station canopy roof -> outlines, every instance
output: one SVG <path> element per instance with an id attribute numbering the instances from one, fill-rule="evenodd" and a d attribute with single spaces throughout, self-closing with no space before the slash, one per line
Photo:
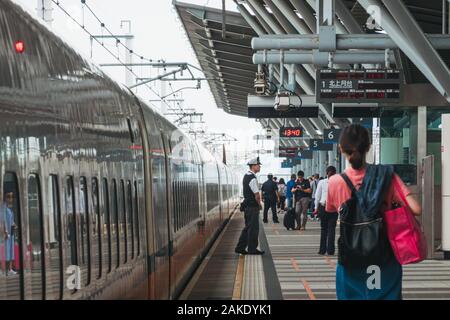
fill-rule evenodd
<path id="1" fill-rule="evenodd" d="M 231 114 L 242 116 L 247 116 L 247 96 L 254 93 L 253 87 L 257 66 L 252 63 L 253 51 L 251 47 L 251 38 L 258 36 L 238 12 L 226 12 L 226 38 L 222 39 L 222 23 L 223 19 L 222 10 L 179 2 L 175 2 L 175 6 L 203 71 L 208 79 L 209 84 L 218 107 Z"/>
<path id="2" fill-rule="evenodd" d="M 255 52 L 251 47 L 251 38 L 267 34 L 308 34 L 315 33 L 316 23 L 315 0 L 288 0 L 284 1 L 266 0 L 247 0 L 227 1 L 228 8 L 231 4 L 237 6 L 239 13 L 185 3 L 173 0 L 173 2 L 204 73 L 210 79 L 209 84 L 218 107 L 231 114 L 247 117 L 247 95 L 255 94 L 254 83 L 257 66 L 252 63 L 252 57 Z M 336 17 L 337 34 L 354 34 L 375 33 L 366 27 L 369 15 L 358 0 L 336 0 Z M 443 9 L 441 0 L 401 0 L 425 34 L 442 34 Z M 321 105 L 319 119 L 288 119 L 286 123 L 281 119 L 260 119 L 262 126 L 277 129 L 285 124 L 290 125 L 301 124 L 311 136 L 319 136 L 322 130 L 333 125 L 339 127 L 353 119 L 332 119 L 332 106 Z M 396 50 L 397 63 L 404 72 L 404 78 L 408 84 L 430 84 L 419 66 L 415 65 L 402 51 Z M 314 95 L 314 66 L 310 65 L 299 66 L 305 76 L 313 85 L 307 88 L 304 82 L 297 80 L 299 92 Z M 450 50 L 436 50 L 447 67 L 450 65 Z M 397 13 L 387 9 L 398 24 L 405 28 Z M 225 16 L 226 38 L 222 37 L 223 20 Z M 373 0 L 381 6 L 387 0 Z M 286 142 L 286 147 L 293 144 Z M 404 19 L 404 11 L 400 18 Z"/>

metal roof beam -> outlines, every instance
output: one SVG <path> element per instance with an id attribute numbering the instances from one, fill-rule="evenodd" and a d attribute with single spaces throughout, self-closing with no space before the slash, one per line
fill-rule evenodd
<path id="1" fill-rule="evenodd" d="M 295 8 L 302 16 L 303 20 L 306 25 L 313 33 L 317 33 L 317 27 L 316 20 L 314 16 L 313 12 L 305 2 L 304 0 L 290 0 L 291 3 Z M 299 33 L 308 33 L 307 30 L 302 32 L 299 31 Z M 297 19 L 293 19 L 296 18 L 292 16 L 293 20 L 300 21 Z M 294 12 L 292 13 L 296 15 Z M 301 28 L 304 29 L 304 27 Z"/>
<path id="2" fill-rule="evenodd" d="M 210 57 L 205 57 L 205 60 L 213 64 L 215 64 L 215 60 L 219 61 L 218 65 L 221 66 L 227 67 L 240 70 L 249 71 L 253 73 L 257 73 L 257 66 L 254 64 L 249 65 L 243 64 L 238 64 L 234 62 L 230 62 L 219 58 L 214 59 Z"/>
<path id="3" fill-rule="evenodd" d="M 250 45 L 251 39 L 238 39 L 228 38 L 224 39 L 219 36 L 214 35 L 215 32 L 211 32 L 211 36 L 208 36 L 204 30 L 196 30 L 195 33 L 198 37 L 204 40 L 209 40 L 215 43 L 220 43 L 232 46 L 247 48 L 248 48 L 252 47 Z"/>
<path id="4" fill-rule="evenodd" d="M 219 67 L 223 66 L 224 67 L 228 67 L 234 69 L 252 72 L 252 73 L 256 73 L 257 71 L 257 66 L 253 64 L 251 65 L 240 64 L 238 63 L 226 61 L 216 57 L 207 56 L 203 58 L 203 59 L 213 65 L 215 65 Z"/>
<path id="5" fill-rule="evenodd" d="M 209 40 L 199 39 L 199 43 L 205 48 L 208 49 L 222 52 L 241 56 L 251 56 L 253 52 L 251 48 L 246 48 L 233 46 L 229 46 L 224 44 L 218 43 L 214 43 L 214 47 L 211 47 L 208 41 Z"/>
<path id="6" fill-rule="evenodd" d="M 281 2 L 278 0 L 273 1 L 271 0 L 264 0 L 264 1 L 268 7 L 269 7 L 272 12 L 272 13 L 279 22 L 286 32 L 288 34 L 293 34 L 297 31 L 296 30 L 290 22 L 291 20 L 286 18 L 286 17 L 274 3 Z"/>
<path id="7" fill-rule="evenodd" d="M 230 67 L 221 65 L 211 64 L 209 61 L 208 64 L 212 67 L 217 68 L 215 67 L 220 67 L 221 71 L 223 69 L 232 70 L 232 72 L 245 77 L 247 76 L 250 77 L 254 77 L 254 72 L 252 71 L 243 70 L 237 67 Z M 219 70 L 218 72 L 220 72 Z"/>
<path id="8" fill-rule="evenodd" d="M 228 83 L 232 85 L 236 86 L 243 89 L 248 89 L 249 91 L 253 91 L 254 89 L 254 88 L 253 84 L 248 82 L 238 81 L 230 79 L 228 77 L 226 78 L 222 78 L 222 82 L 218 80 L 214 80 L 217 82 L 228 84 Z"/>
<path id="9" fill-rule="evenodd" d="M 446 75 L 440 62 L 433 59 L 434 55 L 430 57 L 424 53 L 430 51 L 423 47 L 418 47 L 417 41 L 423 43 L 424 39 L 418 40 L 418 36 L 415 40 L 410 37 L 405 37 L 405 35 L 390 14 L 384 8 L 380 2 L 376 0 L 357 0 L 363 7 L 389 35 L 397 44 L 399 47 L 425 76 L 447 100 L 449 99 L 450 85 L 450 80 L 442 80 L 450 78 L 447 67 L 447 74 Z M 374 6 L 378 8 L 380 14 L 375 14 L 375 12 L 371 11 Z M 429 63 L 433 63 L 433 67 L 429 67 Z M 414 37 L 418 35 L 418 33 L 414 33 Z M 410 21 L 408 25 L 414 22 Z M 433 70 L 433 68 L 438 68 L 437 70 Z M 407 34 L 411 33 L 410 29 Z M 410 15 L 409 10 L 407 15 Z"/>
<path id="10" fill-rule="evenodd" d="M 251 57 L 245 57 L 227 54 L 227 53 L 220 52 L 216 52 L 215 56 L 211 54 L 207 54 L 207 56 L 221 60 L 234 63 L 246 65 L 250 65 L 254 66 L 253 62 Z"/>
<path id="11" fill-rule="evenodd" d="M 252 76 L 241 75 L 234 73 L 231 72 L 231 73 L 225 70 L 217 71 L 219 70 L 213 69 L 215 70 L 209 70 L 209 71 L 213 76 L 213 78 L 219 78 L 223 79 L 223 78 L 227 78 L 238 81 L 242 81 L 248 83 L 253 83 L 254 79 L 254 75 Z M 219 71 L 222 75 L 222 77 L 220 76 Z"/>
<path id="12" fill-rule="evenodd" d="M 383 2 L 391 13 L 410 42 L 415 48 L 416 52 L 424 59 L 439 83 L 445 91 L 443 94 L 450 103 L 450 70 L 441 57 L 424 34 L 422 30 L 408 9 L 402 1 L 389 1 L 383 0 Z"/>
<path id="13" fill-rule="evenodd" d="M 237 2 L 237 0 L 234 0 L 237 6 L 237 8 L 239 12 L 246 21 L 258 35 L 265 34 L 264 30 L 259 23 L 248 11 L 243 5 Z"/>

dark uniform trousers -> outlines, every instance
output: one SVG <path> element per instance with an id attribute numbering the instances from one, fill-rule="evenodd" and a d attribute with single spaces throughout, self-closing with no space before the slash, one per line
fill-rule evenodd
<path id="1" fill-rule="evenodd" d="M 330 255 L 334 255 L 335 251 L 335 233 L 338 216 L 338 213 L 330 213 L 325 211 L 325 207 L 319 204 L 319 216 L 321 223 L 321 228 L 320 247 L 319 251 L 322 255 L 326 253 Z"/>
<path id="2" fill-rule="evenodd" d="M 264 198 L 264 206 L 263 217 L 264 221 L 267 221 L 268 219 L 268 212 L 270 208 L 272 212 L 272 220 L 275 221 L 273 222 L 278 221 L 277 212 L 277 200 L 276 198 L 272 198 L 266 197 L 268 198 Z"/>
<path id="3" fill-rule="evenodd" d="M 245 226 L 240 236 L 238 243 L 236 247 L 236 251 L 241 251 L 245 250 L 248 245 L 248 252 L 253 252 L 257 249 L 258 245 L 259 229 L 259 207 L 249 207 L 245 209 Z"/>

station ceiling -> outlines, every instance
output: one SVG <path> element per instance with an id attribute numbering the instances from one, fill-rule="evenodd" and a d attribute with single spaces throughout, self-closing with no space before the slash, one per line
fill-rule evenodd
<path id="1" fill-rule="evenodd" d="M 175 7 L 186 31 L 188 37 L 206 77 L 210 79 L 208 82 L 218 107 L 233 115 L 247 116 L 247 96 L 254 93 L 254 82 L 257 66 L 252 63 L 253 51 L 251 47 L 251 39 L 258 36 L 245 21 L 239 13 L 226 11 L 226 38 L 222 39 L 222 10 L 194 5 L 175 1 Z"/>
<path id="2" fill-rule="evenodd" d="M 315 33 L 315 19 L 314 0 L 284 0 L 285 10 L 281 11 L 277 0 L 245 0 L 234 1 L 238 7 L 240 13 L 217 9 L 185 3 L 174 0 L 173 2 L 202 68 L 209 80 L 209 84 L 218 107 L 231 114 L 247 117 L 247 96 L 254 93 L 254 83 L 257 66 L 251 62 L 254 51 L 251 47 L 251 39 L 262 34 L 298 34 Z M 402 0 L 424 33 L 441 35 L 443 16 L 442 0 Z M 365 27 L 369 16 L 364 8 L 355 0 L 335 0 L 337 8 L 337 27 L 338 33 L 375 33 Z M 341 126 L 351 119 L 330 119 L 331 106 L 321 106 L 319 119 L 290 119 L 287 123 L 279 119 L 260 119 L 262 126 L 277 129 L 284 124 L 301 124 L 309 129 L 310 136 L 314 136 L 326 127 Z M 427 79 L 405 54 L 398 50 L 397 54 L 405 73 L 406 83 L 430 83 Z M 301 70 L 314 84 L 314 65 L 302 65 Z M 439 55 L 446 65 L 450 67 L 450 50 L 438 50 Z M 313 94 L 305 85 L 297 79 L 300 93 Z M 224 14 L 226 23 L 226 38 L 222 37 L 222 25 Z M 299 3 L 303 5 L 302 12 L 299 12 Z M 291 146 L 288 141 L 285 146 Z"/>

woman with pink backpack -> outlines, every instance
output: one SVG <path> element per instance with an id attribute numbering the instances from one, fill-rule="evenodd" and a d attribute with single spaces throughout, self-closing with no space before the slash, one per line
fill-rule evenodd
<path id="1" fill-rule="evenodd" d="M 340 220 L 340 237 L 338 241 L 338 262 L 336 270 L 336 290 L 338 300 L 372 300 L 383 299 L 396 300 L 402 298 L 402 264 L 418 262 L 424 259 L 426 255 L 423 236 L 414 217 L 421 214 L 421 207 L 400 178 L 393 171 L 392 166 L 369 165 L 364 161 L 371 146 L 369 131 L 360 125 L 350 125 L 342 131 L 339 148 L 351 165 L 343 174 L 334 176 L 329 179 L 326 212 L 339 212 Z"/>

